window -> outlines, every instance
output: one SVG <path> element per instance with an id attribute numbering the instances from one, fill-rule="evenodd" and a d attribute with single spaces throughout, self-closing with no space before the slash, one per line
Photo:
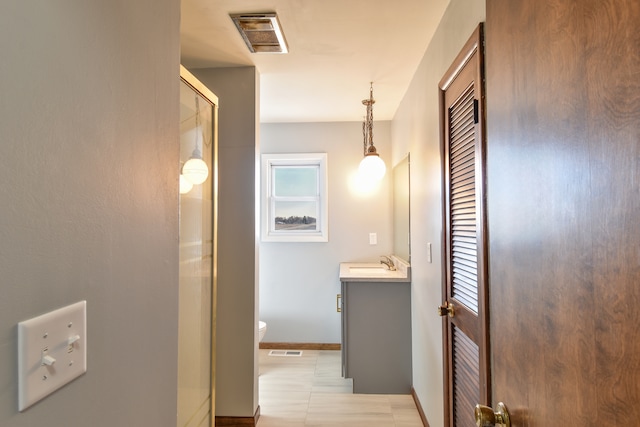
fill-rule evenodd
<path id="1" fill-rule="evenodd" d="M 302 153 L 300 154 L 262 154 L 262 241 L 297 242 L 328 242 L 328 211 L 327 202 L 326 153 Z"/>

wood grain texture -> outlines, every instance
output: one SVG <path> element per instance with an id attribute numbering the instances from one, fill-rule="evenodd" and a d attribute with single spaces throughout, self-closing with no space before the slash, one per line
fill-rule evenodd
<path id="1" fill-rule="evenodd" d="M 640 300 L 640 73 L 640 3 L 634 0 L 522 0 L 488 0 L 486 30 L 488 212 L 490 236 L 490 285 L 494 402 L 503 401 L 511 408 L 514 422 L 519 426 L 636 425 L 640 416 L 640 341 L 638 304 Z"/>
<path id="2" fill-rule="evenodd" d="M 257 424 L 260 417 L 260 407 L 259 405 L 253 417 L 238 417 L 216 416 L 215 419 L 215 427 L 255 427 Z"/>
<path id="3" fill-rule="evenodd" d="M 487 277 L 485 201 L 484 81 L 483 28 L 481 23 L 471 36 L 439 83 L 440 95 L 441 141 L 443 199 L 443 294 L 447 302 L 454 306 L 454 316 L 443 318 L 443 343 L 445 367 L 444 393 L 445 397 L 445 425 L 462 427 L 474 425 L 473 410 L 476 403 L 490 404 L 490 391 Z M 460 345 L 467 342 L 471 345 Z"/>
<path id="4" fill-rule="evenodd" d="M 465 334 L 453 326 L 452 331 L 453 386 L 453 426 L 460 427 L 473 427 L 475 424 L 473 409 L 475 405 L 481 402 L 480 389 L 480 354 L 478 345 Z"/>

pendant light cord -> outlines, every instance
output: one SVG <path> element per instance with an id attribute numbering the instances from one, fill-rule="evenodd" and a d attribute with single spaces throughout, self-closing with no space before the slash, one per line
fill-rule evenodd
<path id="1" fill-rule="evenodd" d="M 375 102 L 373 96 L 372 81 L 370 84 L 370 98 L 362 101 L 366 106 L 366 115 L 365 120 L 363 123 L 363 133 L 364 155 L 366 156 L 368 152 L 369 147 L 373 146 L 373 110 L 372 106 Z"/>
<path id="2" fill-rule="evenodd" d="M 198 131 L 199 121 L 199 99 L 197 95 L 195 96 L 196 112 L 195 122 L 196 136 L 195 147 L 199 152 L 198 145 L 198 135 L 200 132 Z"/>

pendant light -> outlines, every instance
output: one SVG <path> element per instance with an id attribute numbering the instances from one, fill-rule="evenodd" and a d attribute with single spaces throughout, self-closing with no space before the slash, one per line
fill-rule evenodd
<path id="1" fill-rule="evenodd" d="M 364 157 L 360 163 L 359 168 L 359 174 L 369 180 L 380 181 L 386 173 L 386 167 L 384 162 L 380 157 L 373 143 L 373 109 L 372 107 L 375 102 L 373 95 L 372 83 L 371 81 L 370 93 L 370 97 L 361 102 L 366 106 L 366 116 L 363 125 L 364 153 Z"/>
<path id="2" fill-rule="evenodd" d="M 189 192 L 190 192 L 193 187 L 193 183 L 188 179 L 181 173 L 179 179 L 179 190 L 180 194 L 185 194 Z"/>
<path id="3" fill-rule="evenodd" d="M 195 128 L 195 147 L 189 160 L 183 165 L 181 177 L 183 176 L 193 184 L 196 185 L 201 184 L 207 179 L 209 172 L 207 165 L 202 158 L 202 154 L 198 144 L 199 137 L 203 136 L 202 128 L 199 123 L 199 100 L 197 94 L 195 100 L 196 105 Z"/>

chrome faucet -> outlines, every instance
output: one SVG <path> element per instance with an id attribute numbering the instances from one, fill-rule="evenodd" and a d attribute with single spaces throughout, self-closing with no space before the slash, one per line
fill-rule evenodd
<path id="1" fill-rule="evenodd" d="M 380 257 L 385 259 L 380 260 L 380 264 L 381 263 L 387 266 L 390 271 L 395 271 L 396 269 L 395 265 L 391 258 L 383 255 L 383 256 Z"/>

